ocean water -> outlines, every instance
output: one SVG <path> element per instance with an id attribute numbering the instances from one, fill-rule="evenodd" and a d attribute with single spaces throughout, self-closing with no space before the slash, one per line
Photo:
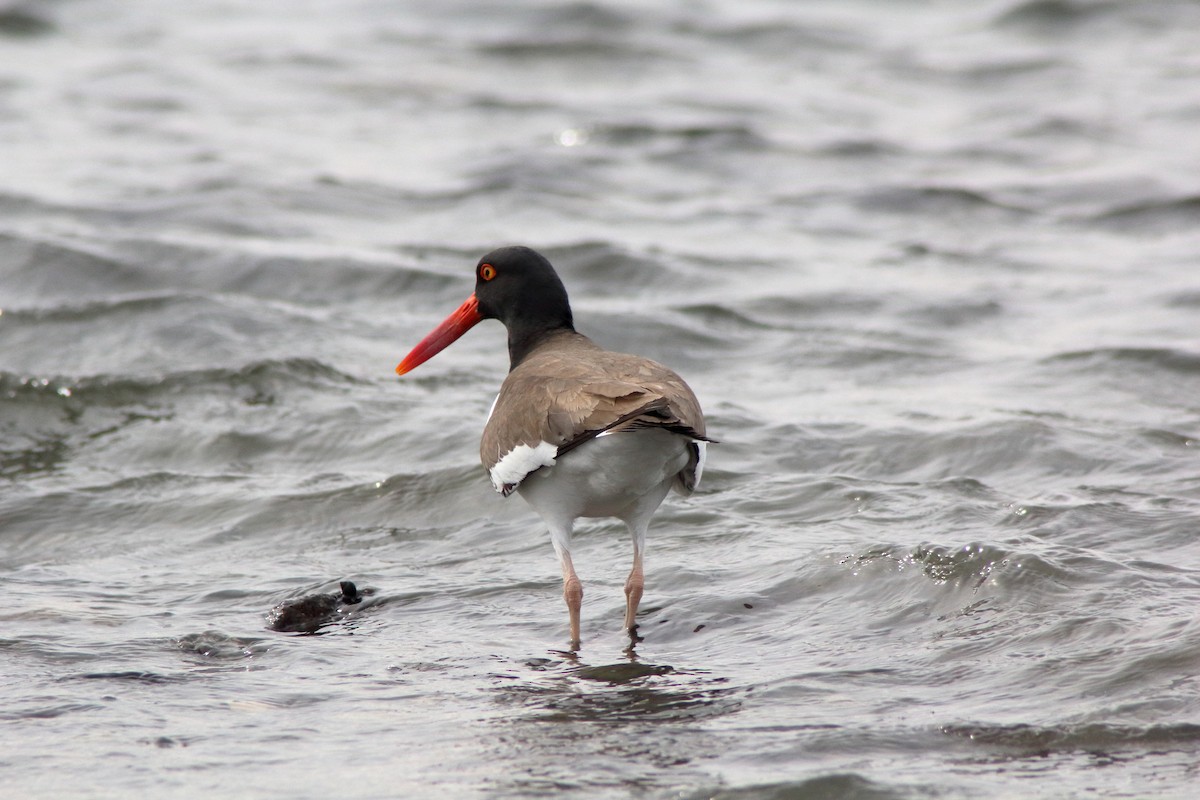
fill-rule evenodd
<path id="1" fill-rule="evenodd" d="M 992 0 L 985 2 L 406 2 L 0 1 L 0 780 L 8 797 L 626 797 L 674 799 L 1194 797 L 1200 768 L 1200 4 L 1180 1 Z M 557 562 L 538 518 L 518 499 L 495 496 L 476 457 L 482 422 L 507 366 L 503 329 L 490 322 L 402 380 L 394 364 L 471 291 L 477 257 L 502 243 L 527 243 L 551 257 L 571 293 L 579 328 L 605 346 L 663 360 L 686 377 L 704 404 L 714 445 L 699 493 L 666 501 L 650 532 L 639 645 L 620 632 L 631 547 L 619 522 L 589 521 L 577 532 L 576 564 L 585 585 L 582 647 L 569 652 Z M 347 580 L 367 593 L 311 636 L 268 629 L 270 609 Z"/>

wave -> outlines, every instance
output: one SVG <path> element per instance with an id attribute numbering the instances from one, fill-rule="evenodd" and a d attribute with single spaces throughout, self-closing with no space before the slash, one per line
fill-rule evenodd
<path id="1" fill-rule="evenodd" d="M 119 292 L 136 293 L 165 288 L 163 281 L 150 270 L 109 255 L 82 244 L 47 241 L 0 233 L 0 258 L 4 259 L 5 267 L 0 284 L 6 291 L 6 304 L 30 304 L 63 299 L 73 303 L 81 296 L 94 296 Z"/>
<path id="2" fill-rule="evenodd" d="M 1023 724 L 1001 725 L 973 724 L 954 724 L 943 726 L 940 731 L 947 736 L 1006 751 L 1005 755 L 996 754 L 997 758 L 1012 757 L 1010 755 L 1043 757 L 1052 753 L 1068 753 L 1080 751 L 1116 751 L 1132 749 L 1181 747 L 1190 752 L 1200 746 L 1200 725 L 1189 723 L 1155 724 L 1140 726 L 1093 723 L 1070 725 L 1042 726 Z"/>
<path id="3" fill-rule="evenodd" d="M 451 290 L 461 279 L 421 266 L 437 252 L 436 248 L 407 247 L 398 259 L 249 252 L 235 248 L 211 248 L 200 245 L 134 236 L 98 245 L 0 234 L 0 257 L 6 261 L 0 284 L 5 293 L 4 313 L 26 321 L 92 319 L 109 312 L 154 310 L 177 299 L 194 299 L 210 294 L 242 295 L 320 307 L 342 301 L 360 301 L 364 298 L 390 298 L 401 308 L 413 302 L 412 298 Z M 478 253 L 453 251 L 450 255 L 462 260 L 467 271 Z M 287 205 L 287 198 L 272 198 L 276 207 Z"/>
<path id="4" fill-rule="evenodd" d="M 1189 195 L 1184 197 L 1155 199 L 1114 207 L 1091 216 L 1089 220 L 1103 226 L 1135 233 L 1141 232 L 1155 234 L 1175 231 L 1192 234 L 1200 222 L 1200 195 Z"/>
<path id="5" fill-rule="evenodd" d="M 1060 35 L 1081 27 L 1094 20 L 1120 11 L 1122 4 L 1117 2 L 1068 0 L 1026 0 L 1000 13 L 993 23 L 999 27 L 1017 28 L 1030 32 Z"/>
<path id="6" fill-rule="evenodd" d="M 743 122 L 679 125 L 630 122 L 599 124 L 588 129 L 588 139 L 618 146 L 653 145 L 655 155 L 677 154 L 689 151 L 715 149 L 725 153 L 734 152 L 756 152 L 766 149 L 769 145 L 768 140 L 751 126 Z"/>
<path id="7" fill-rule="evenodd" d="M 836 798 L 840 800 L 910 800 L 921 797 L 935 797 L 945 794 L 944 787 L 928 787 L 928 791 L 921 787 L 889 785 L 853 772 L 840 772 L 803 779 L 765 783 L 757 783 L 746 786 L 711 788 L 682 796 L 684 800 L 774 800 Z"/>
<path id="8" fill-rule="evenodd" d="M 181 302 L 187 302 L 190 298 L 173 293 L 153 293 L 77 303 L 70 301 L 51 305 L 20 307 L 3 309 L 4 324 L 71 323 L 91 323 L 111 316 L 132 315 L 161 311 Z"/>
<path id="9" fill-rule="evenodd" d="M 865 573 L 879 578 L 888 573 L 899 577 L 913 569 L 917 570 L 929 583 L 915 586 L 903 582 L 907 589 L 919 595 L 926 595 L 932 589 L 941 589 L 955 594 L 974 595 L 986 585 L 1006 593 L 1017 593 L 1027 598 L 1036 592 L 1058 593 L 1086 580 L 1081 574 L 1060 563 L 1055 558 L 1026 550 L 1022 551 L 981 542 L 953 546 L 928 543 L 915 546 L 883 545 L 869 548 L 856 555 L 843 558 L 841 562 L 849 581 Z"/>
<path id="10" fill-rule="evenodd" d="M 239 368 L 208 368 L 175 372 L 153 377 L 123 376 L 91 376 L 78 379 L 22 376 L 8 372 L 0 372 L 0 396 L 12 401 L 55 404 L 65 411 L 77 412 L 84 406 L 120 407 L 147 403 L 159 398 L 199 391 L 244 387 L 261 388 L 284 385 L 313 387 L 324 386 L 353 386 L 366 384 L 363 380 L 311 358 L 290 358 L 252 362 Z"/>
<path id="11" fill-rule="evenodd" d="M 892 186 L 866 192 L 857 199 L 858 206 L 865 211 L 923 215 L 990 215 L 1008 218 L 1030 216 L 1033 210 L 999 200 L 986 191 L 953 186 Z"/>
<path id="12" fill-rule="evenodd" d="M 51 34 L 57 30 L 55 23 L 40 13 L 43 9 L 31 4 L 11 4 L 0 9 L 0 36 L 15 38 L 27 38 Z"/>
<path id="13" fill-rule="evenodd" d="M 296 390 L 339 390 L 363 385 L 363 381 L 313 359 L 296 358 L 255 362 L 239 368 L 212 368 L 178 372 L 152 377 L 118 376 L 97 376 L 78 378 L 24 376 L 0 371 L 0 431 L 4 438 L 0 450 L 0 478 L 16 480 L 36 474 L 54 472 L 65 464 L 77 447 L 140 423 L 174 419 L 181 405 L 204 395 L 234 396 L 247 405 L 275 404 L 278 396 Z"/>
<path id="14" fill-rule="evenodd" d="M 364 532 L 370 547 L 379 544 L 372 532 L 387 531 L 385 546 L 413 534 L 414 527 L 427 536 L 444 531 L 448 525 L 487 537 L 486 528 L 476 531 L 481 513 L 477 500 L 488 497 L 490 491 L 481 468 L 475 463 L 464 462 L 451 467 L 422 469 L 393 475 L 383 480 L 314 491 L 289 492 L 262 498 L 247 507 L 247 512 L 232 529 L 216 534 L 209 543 L 215 545 L 231 536 L 279 535 L 294 536 L 294 531 L 304 531 L 307 536 L 323 531 Z M 404 528 L 393 527 L 396 520 L 403 520 Z"/>
<path id="15" fill-rule="evenodd" d="M 537 37 L 513 37 L 500 41 L 488 42 L 478 45 L 478 50 L 486 56 L 523 61 L 534 59 L 562 60 L 568 62 L 576 69 L 592 60 L 620 63 L 624 69 L 630 69 L 633 63 L 660 59 L 664 54 L 656 48 L 635 46 L 626 41 L 603 41 L 587 35 L 571 36 L 549 38 Z"/>
<path id="16" fill-rule="evenodd" d="M 992 21 L 995 27 L 1062 40 L 1066 37 L 1092 35 L 1101 27 L 1127 42 L 1130 31 L 1155 32 L 1189 24 L 1185 18 L 1195 8 L 1193 3 L 1158 0 L 1154 2 L 1124 3 L 1111 0 L 1023 0 L 997 14 Z"/>
<path id="17" fill-rule="evenodd" d="M 187 634 L 178 638 L 174 643 L 179 652 L 190 661 L 205 665 L 214 662 L 240 662 L 261 657 L 270 652 L 272 643 L 269 639 L 261 637 L 236 637 L 217 631 L 210 630 L 200 633 Z M 238 669 L 245 669 L 239 665 Z"/>
<path id="18" fill-rule="evenodd" d="M 780 53 L 832 53 L 840 55 L 869 47 L 873 40 L 848 27 L 828 24 L 826 19 L 799 19 L 794 16 L 778 15 L 764 21 L 742 22 L 726 22 L 717 15 L 705 15 L 695 14 L 679 19 L 673 27 L 678 31 L 705 41 L 763 54 Z"/>
<path id="19" fill-rule="evenodd" d="M 563 277 L 568 289 L 581 301 L 586 298 L 627 295 L 633 285 L 643 290 L 658 287 L 669 287 L 682 277 L 678 270 L 668 260 L 626 248 L 611 240 L 584 240 L 547 247 L 543 251 Z"/>
<path id="20" fill-rule="evenodd" d="M 1082 367 L 1090 371 L 1109 367 L 1122 372 L 1131 367 L 1145 368 L 1172 373 L 1183 376 L 1200 376 L 1200 353 L 1165 347 L 1107 347 L 1063 352 L 1042 359 L 1040 363 L 1051 366 L 1066 365 Z"/>

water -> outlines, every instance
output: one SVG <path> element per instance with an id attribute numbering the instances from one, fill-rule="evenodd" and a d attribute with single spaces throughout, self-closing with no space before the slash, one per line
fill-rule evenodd
<path id="1" fill-rule="evenodd" d="M 1191 797 L 1200 775 L 1200 277 L 1200 147 L 1200 6 L 1186 2 L 546 3 L 75 2 L 0 3 L 0 697 L 0 768 L 11 796 L 860 798 Z M 614 520 L 582 525 L 575 559 L 586 588 L 581 651 L 569 654 L 556 560 L 537 519 L 519 499 L 494 496 L 475 457 L 481 423 L 507 365 L 501 329 L 486 324 L 402 381 L 391 373 L 400 356 L 471 291 L 471 267 L 486 249 L 517 241 L 547 252 L 572 292 L 579 327 L 603 344 L 670 363 L 705 403 L 714 445 L 700 493 L 666 503 L 650 532 L 641 643 L 631 654 L 619 629 L 631 546 Z M 265 616 L 276 603 L 336 588 L 346 578 L 375 594 L 312 637 L 269 631 Z"/>

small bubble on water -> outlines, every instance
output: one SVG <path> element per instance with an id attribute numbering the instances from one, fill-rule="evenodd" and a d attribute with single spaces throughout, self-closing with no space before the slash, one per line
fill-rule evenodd
<path id="1" fill-rule="evenodd" d="M 57 394 L 62 397 L 71 397 L 72 395 L 71 389 L 67 387 L 59 387 L 56 391 Z"/>

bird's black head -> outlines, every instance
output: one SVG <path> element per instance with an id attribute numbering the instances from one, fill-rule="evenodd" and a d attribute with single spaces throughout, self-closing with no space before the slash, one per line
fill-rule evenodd
<path id="1" fill-rule="evenodd" d="M 482 257 L 477 265 L 475 295 L 481 317 L 499 319 L 507 327 L 511 362 L 514 367 L 536 343 L 539 338 L 550 332 L 562 329 L 573 330 L 573 318 L 565 288 L 550 262 L 535 250 L 520 245 L 495 249 Z"/>
<path id="2" fill-rule="evenodd" d="M 547 336 L 558 331 L 574 331 L 572 315 L 565 288 L 547 259 L 529 247 L 498 248 L 484 256 L 476 267 L 476 289 L 473 295 L 414 347 L 396 368 L 397 374 L 404 375 L 438 353 L 483 319 L 499 319 L 507 328 L 511 370 Z"/>

